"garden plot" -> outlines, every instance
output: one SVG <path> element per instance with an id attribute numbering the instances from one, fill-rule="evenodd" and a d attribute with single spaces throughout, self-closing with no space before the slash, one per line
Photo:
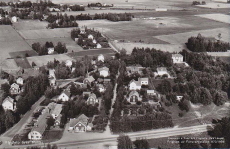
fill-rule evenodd
<path id="1" fill-rule="evenodd" d="M 203 14 L 199 15 L 195 15 L 203 18 L 211 19 L 212 20 L 221 22 L 230 24 L 230 15 L 222 14 Z M 229 5 L 230 7 L 230 4 Z"/>
<path id="2" fill-rule="evenodd" d="M 214 28 L 216 29 L 201 30 L 197 30 L 189 32 L 181 33 L 166 35 L 155 36 L 155 38 L 162 40 L 166 42 L 168 42 L 172 44 L 183 44 L 187 42 L 188 38 L 192 37 L 190 36 L 194 36 L 196 37 L 199 33 L 203 36 L 208 37 L 213 37 L 218 39 L 218 34 L 220 33 L 222 38 L 221 39 L 222 41 L 229 42 L 230 40 L 230 30 L 227 28 Z"/>

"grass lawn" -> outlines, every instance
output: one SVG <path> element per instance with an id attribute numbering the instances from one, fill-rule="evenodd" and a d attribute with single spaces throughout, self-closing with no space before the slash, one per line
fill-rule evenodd
<path id="1" fill-rule="evenodd" d="M 46 143 L 57 141 L 61 139 L 63 134 L 63 131 L 65 130 L 61 129 L 54 129 L 52 130 L 46 130 L 42 139 L 43 142 Z"/>

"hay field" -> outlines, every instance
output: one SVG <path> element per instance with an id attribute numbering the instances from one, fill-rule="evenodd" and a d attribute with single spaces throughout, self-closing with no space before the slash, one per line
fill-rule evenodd
<path id="1" fill-rule="evenodd" d="M 48 27 L 48 22 L 44 21 L 34 20 L 21 20 L 18 22 L 13 24 L 14 28 L 17 30 L 35 30 L 42 29 L 46 29 L 47 25 Z"/>
<path id="2" fill-rule="evenodd" d="M 195 30 L 190 32 L 178 33 L 174 34 L 166 35 L 155 36 L 155 38 L 157 38 L 166 42 L 168 42 L 172 44 L 183 44 L 187 42 L 188 38 L 192 36 L 197 36 L 200 32 L 201 34 L 202 35 L 208 37 L 213 37 L 217 38 L 219 33 L 221 33 L 222 39 L 220 40 L 227 42 L 229 42 L 230 40 L 230 32 L 229 28 L 214 28 L 216 29 L 199 30 Z"/>
<path id="3" fill-rule="evenodd" d="M 3 59 L 9 58 L 11 57 L 9 53 L 13 52 L 28 51 L 32 50 L 32 49 L 23 39 L 12 27 L 13 26 L 5 25 L 0 25 L 0 53 L 1 51 L 0 57 L 0 61 L 5 60 Z"/>
<path id="4" fill-rule="evenodd" d="M 209 19 L 212 20 L 221 22 L 230 24 L 230 15 L 222 14 L 203 14 L 201 15 L 196 15 L 196 16 Z M 230 4 L 229 5 L 230 7 Z"/>
<path id="5" fill-rule="evenodd" d="M 29 30 L 20 30 L 19 33 L 23 38 L 27 40 L 28 39 L 42 39 L 53 38 L 70 37 L 70 33 L 73 28 L 58 28 L 56 29 L 45 29 Z"/>
<path id="6" fill-rule="evenodd" d="M 32 61 L 33 62 L 38 66 L 40 67 L 46 65 L 48 65 L 46 64 L 50 61 L 53 61 L 55 59 L 60 61 L 60 62 L 68 60 L 74 60 L 68 56 L 64 54 L 59 54 L 57 55 L 50 55 L 40 56 L 28 57 L 27 59 L 30 65 L 32 65 Z"/>
<path id="7" fill-rule="evenodd" d="M 44 45 L 47 41 L 49 42 L 53 42 L 54 45 L 57 45 L 58 42 L 65 43 L 68 50 L 68 53 L 73 52 L 71 51 L 76 52 L 81 51 L 84 49 L 75 43 L 77 42 L 73 41 L 70 37 L 66 37 L 64 38 L 46 38 L 36 39 L 32 39 L 26 40 L 29 45 L 32 46 L 33 43 L 38 42 L 42 45 Z"/>
<path id="8" fill-rule="evenodd" d="M 205 5 L 197 5 L 197 7 L 208 8 L 216 9 L 223 8 L 230 8 L 230 5 L 227 3 L 217 3 L 213 2 L 215 3 L 211 2 L 213 3 L 208 3 Z"/>
<path id="9" fill-rule="evenodd" d="M 133 49 L 135 48 L 133 47 L 146 48 L 154 48 L 158 50 L 170 52 L 173 53 L 171 52 L 175 52 L 177 53 L 181 51 L 185 48 L 187 48 L 183 45 L 177 44 L 151 44 L 135 43 L 120 43 L 122 42 L 115 43 L 114 41 L 114 44 L 117 48 L 121 50 L 123 47 L 127 52 L 127 54 L 131 54 Z"/>

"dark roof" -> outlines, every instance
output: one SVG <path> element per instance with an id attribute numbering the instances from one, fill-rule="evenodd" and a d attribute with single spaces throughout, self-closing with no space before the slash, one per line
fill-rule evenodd
<path id="1" fill-rule="evenodd" d="M 83 114 L 81 114 L 78 118 L 74 119 L 76 118 L 72 119 L 70 119 L 70 127 L 74 127 L 78 122 L 80 122 L 86 125 L 87 125 L 88 121 L 89 118 Z"/>
<path id="2" fill-rule="evenodd" d="M 71 94 L 69 91 L 65 90 L 61 93 L 63 93 L 67 95 L 69 98 Z"/>

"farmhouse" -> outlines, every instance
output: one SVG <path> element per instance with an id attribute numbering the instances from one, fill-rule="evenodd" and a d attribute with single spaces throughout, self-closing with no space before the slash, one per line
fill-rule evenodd
<path id="1" fill-rule="evenodd" d="M 16 109 L 16 101 L 12 98 L 8 96 L 8 97 L 5 98 L 2 104 L 3 109 L 6 111 L 6 110 L 10 110 L 15 111 Z"/>
<path id="2" fill-rule="evenodd" d="M 129 84 L 129 89 L 132 90 L 140 90 L 142 85 L 148 85 L 148 78 L 138 78 L 138 81 L 132 80 L 131 81 Z"/>
<path id="3" fill-rule="evenodd" d="M 105 59 L 103 55 L 101 54 L 100 54 L 97 59 L 99 61 L 104 62 Z"/>
<path id="4" fill-rule="evenodd" d="M 10 92 L 11 94 L 15 95 L 20 93 L 20 88 L 18 84 L 14 83 L 11 85 Z"/>
<path id="5" fill-rule="evenodd" d="M 18 77 L 16 80 L 16 83 L 20 85 L 23 85 L 23 81 L 24 81 L 22 77 Z"/>
<path id="6" fill-rule="evenodd" d="M 58 119 L 57 118 L 60 114 L 62 110 L 62 106 L 64 105 L 60 104 L 56 104 L 54 109 L 51 113 L 51 114 L 54 119 Z"/>
<path id="7" fill-rule="evenodd" d="M 100 76 L 106 77 L 109 76 L 109 68 L 105 67 L 101 67 L 103 68 L 99 68 L 98 70 L 100 74 Z"/>
<path id="8" fill-rule="evenodd" d="M 60 96 L 59 94 L 58 100 L 60 100 L 64 102 L 65 101 L 69 101 L 70 97 L 70 92 L 66 90 L 62 92 Z"/>
<path id="9" fill-rule="evenodd" d="M 183 56 L 180 54 L 172 54 L 172 57 L 173 63 L 182 63 L 183 61 Z"/>
<path id="10" fill-rule="evenodd" d="M 69 124 L 70 123 L 68 131 L 81 132 L 91 131 L 93 126 L 93 124 L 91 123 L 89 123 L 89 118 L 83 114 L 81 115 L 77 118 L 76 119 L 74 118 L 75 119 L 70 119 L 70 120 Z"/>
<path id="11" fill-rule="evenodd" d="M 128 98 L 127 97 L 127 101 L 131 103 L 132 104 L 136 104 L 136 102 L 141 101 L 142 101 L 142 99 L 137 91 L 131 91 Z"/>

